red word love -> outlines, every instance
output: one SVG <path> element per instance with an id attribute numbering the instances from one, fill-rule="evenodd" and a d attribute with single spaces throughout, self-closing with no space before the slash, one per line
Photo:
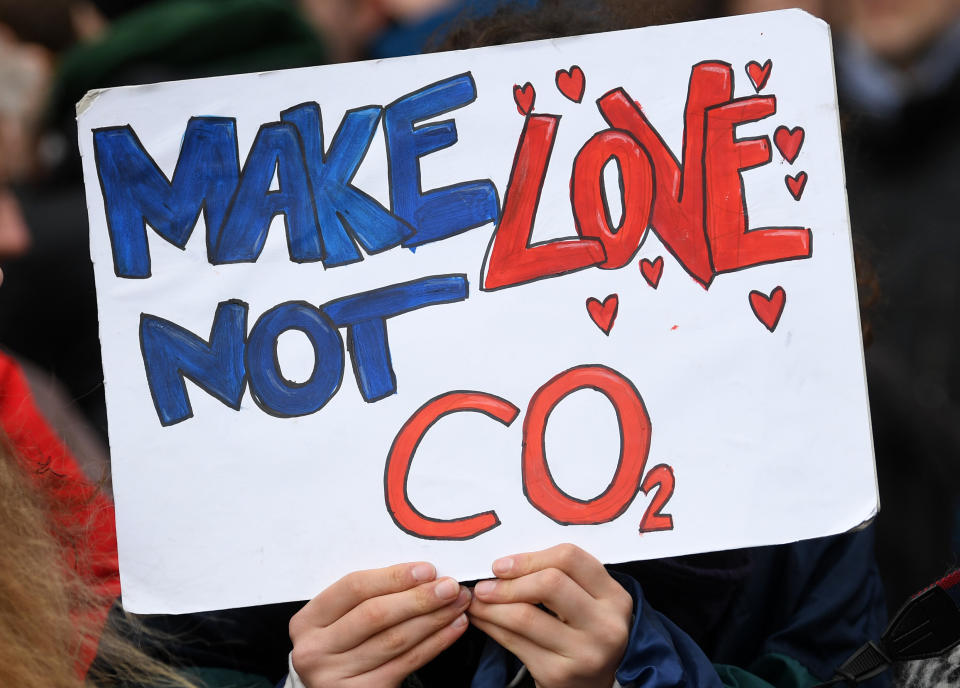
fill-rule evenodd
<path id="1" fill-rule="evenodd" d="M 491 291 L 588 268 L 617 269 L 630 263 L 651 228 L 683 268 L 706 288 L 716 275 L 763 264 L 810 257 L 812 248 L 811 230 L 803 227 L 749 227 L 741 171 L 769 163 L 772 156 L 769 137 L 737 138 L 736 126 L 768 117 L 776 112 L 776 98 L 769 95 L 733 99 L 733 69 L 724 62 L 702 62 L 692 69 L 684 118 L 685 131 L 681 161 L 677 159 L 633 99 L 622 87 L 613 89 L 596 101 L 601 114 L 610 127 L 591 137 L 575 155 L 570 182 L 570 196 L 577 236 L 532 244 L 531 234 L 560 122 L 558 114 L 529 114 L 525 120 L 505 194 L 500 221 L 484 262 L 482 290 Z M 621 174 L 622 215 L 618 226 L 612 226 L 602 178 L 604 166 L 615 158 Z"/>

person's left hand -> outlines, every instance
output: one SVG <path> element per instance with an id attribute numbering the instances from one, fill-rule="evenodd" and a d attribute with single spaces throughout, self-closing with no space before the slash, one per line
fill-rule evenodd
<path id="1" fill-rule="evenodd" d="M 574 545 L 564 544 L 543 551 L 510 556 L 494 561 L 492 569 L 498 578 L 477 582 L 468 614 L 471 622 L 524 662 L 539 688 L 606 688 L 614 685 L 615 673 L 627 646 L 633 608 L 633 598 L 606 570 L 598 560 Z M 549 612 L 537 607 L 542 604 Z"/>

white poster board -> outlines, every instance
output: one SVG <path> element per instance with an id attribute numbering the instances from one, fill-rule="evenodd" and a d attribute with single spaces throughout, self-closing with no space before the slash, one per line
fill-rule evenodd
<path id="1" fill-rule="evenodd" d="M 424 559 L 459 579 L 483 577 L 496 557 L 570 541 L 611 562 L 792 541 L 845 531 L 872 517 L 878 508 L 828 26 L 797 10 L 436 55 L 98 91 L 81 101 L 78 118 L 97 283 L 124 605 L 133 612 L 184 612 L 309 598 L 348 571 Z"/>

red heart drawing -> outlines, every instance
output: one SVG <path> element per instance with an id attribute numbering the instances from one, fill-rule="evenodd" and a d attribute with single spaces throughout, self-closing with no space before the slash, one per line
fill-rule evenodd
<path id="1" fill-rule="evenodd" d="M 808 176 L 805 171 L 802 171 L 795 176 L 785 175 L 785 181 L 786 185 L 795 200 L 800 200 L 807 182 Z"/>
<path id="2" fill-rule="evenodd" d="M 786 161 L 792 164 L 796 159 L 803 144 L 805 135 L 804 128 L 797 126 L 791 130 L 784 126 L 780 126 L 775 130 L 774 137 L 775 144 Z"/>
<path id="3" fill-rule="evenodd" d="M 750 291 L 749 298 L 751 307 L 758 320 L 766 326 L 769 331 L 773 332 L 776 328 L 783 311 L 786 300 L 786 294 L 782 286 L 777 286 L 772 291 L 769 296 L 757 290 Z"/>
<path id="4" fill-rule="evenodd" d="M 533 109 L 536 94 L 534 88 L 531 83 L 527 82 L 521 87 L 515 84 L 513 92 L 518 111 L 525 116 L 529 114 Z"/>
<path id="5" fill-rule="evenodd" d="M 603 333 L 608 335 L 614 324 L 618 310 L 619 300 L 617 294 L 611 294 L 601 303 L 598 299 L 591 297 L 586 300 L 586 308 L 592 320 Z"/>
<path id="6" fill-rule="evenodd" d="M 556 83 L 557 87 L 564 96 L 574 102 L 581 103 L 585 88 L 585 77 L 581 67 L 574 65 L 568 70 L 559 69 L 556 73 Z"/>
<path id="7" fill-rule="evenodd" d="M 662 274 L 663 266 L 663 260 L 662 256 L 658 256 L 653 262 L 646 259 L 640 260 L 640 270 L 648 284 L 656 290 Z"/>
<path id="8" fill-rule="evenodd" d="M 746 71 L 754 86 L 757 93 L 764 88 L 769 78 L 772 67 L 772 62 L 769 58 L 762 66 L 757 61 L 752 61 L 746 65 Z"/>

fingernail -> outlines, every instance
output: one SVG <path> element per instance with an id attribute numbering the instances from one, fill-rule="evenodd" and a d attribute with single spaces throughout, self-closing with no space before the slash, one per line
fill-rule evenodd
<path id="1" fill-rule="evenodd" d="M 468 622 L 466 614 L 461 614 L 452 622 L 451 626 L 455 629 L 460 629 L 467 625 Z"/>
<path id="2" fill-rule="evenodd" d="M 496 575 L 502 575 L 507 573 L 514 567 L 514 561 L 512 557 L 504 557 L 493 562 L 492 569 Z"/>
<path id="3" fill-rule="evenodd" d="M 438 598 L 443 599 L 451 599 L 457 596 L 459 591 L 459 586 L 457 582 L 452 579 L 447 578 L 438 583 L 435 588 L 435 593 Z"/>
<path id="4" fill-rule="evenodd" d="M 496 587 L 496 581 L 490 580 L 482 580 L 477 583 L 474 588 L 475 592 L 478 596 L 485 596 L 493 593 Z"/>
<path id="5" fill-rule="evenodd" d="M 422 563 L 416 565 L 412 570 L 413 579 L 417 582 L 424 582 L 432 579 L 436 576 L 435 569 L 431 564 Z"/>
<path id="6" fill-rule="evenodd" d="M 469 603 L 471 598 L 471 594 L 468 588 L 461 586 L 459 595 L 457 599 L 457 606 L 465 606 Z"/>

